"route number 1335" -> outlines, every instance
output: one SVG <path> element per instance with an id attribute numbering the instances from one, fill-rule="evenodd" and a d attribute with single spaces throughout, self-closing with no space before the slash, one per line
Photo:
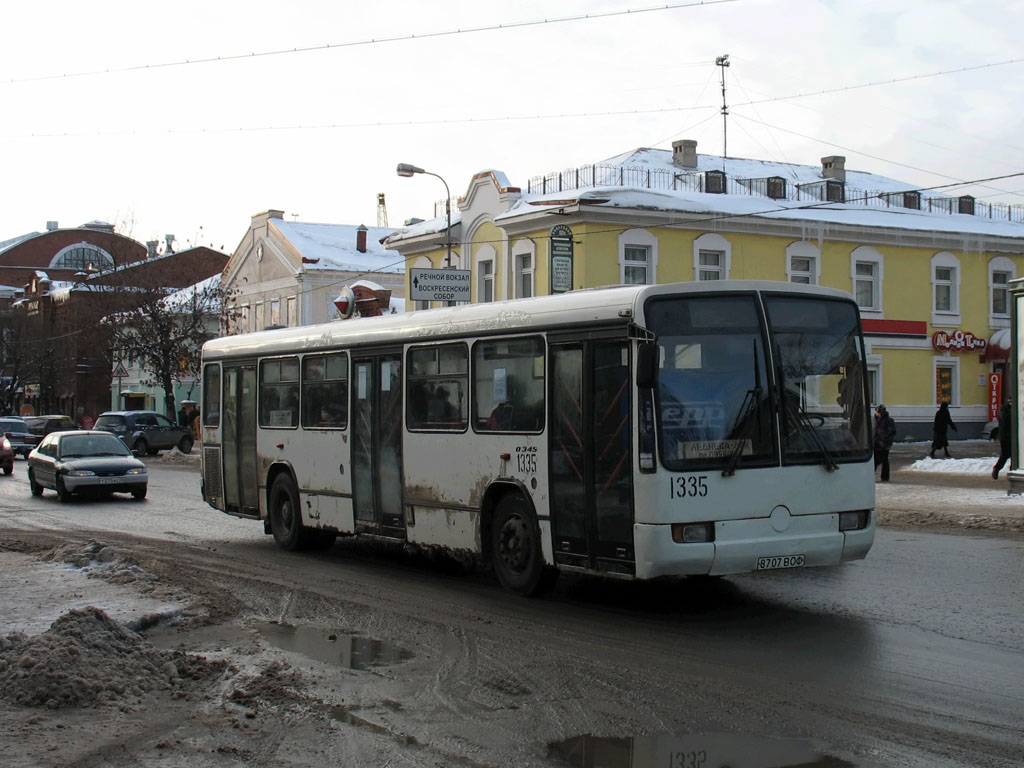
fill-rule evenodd
<path id="1" fill-rule="evenodd" d="M 704 497 L 708 495 L 707 476 L 700 476 L 693 475 L 689 476 L 679 476 L 670 478 L 670 499 L 679 499 L 691 497 Z"/>

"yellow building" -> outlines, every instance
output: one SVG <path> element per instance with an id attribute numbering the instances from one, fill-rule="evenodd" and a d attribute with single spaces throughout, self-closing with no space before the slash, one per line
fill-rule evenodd
<path id="1" fill-rule="evenodd" d="M 949 401 L 958 437 L 978 437 L 999 403 L 995 388 L 1005 370 L 1010 324 L 1008 282 L 1024 273 L 1024 207 L 981 203 L 970 197 L 941 196 L 886 177 L 845 169 L 845 157 L 829 156 L 817 167 L 696 154 L 696 141 L 675 141 L 672 150 L 640 149 L 591 165 L 532 179 L 525 190 L 511 185 L 503 173 L 491 170 L 474 175 L 450 220 L 437 218 L 400 228 L 384 242 L 407 260 L 407 298 L 416 300 L 415 270 L 445 267 L 450 249 L 452 265 L 469 281 L 471 301 L 492 301 L 609 284 L 731 279 L 762 279 L 821 284 L 851 292 L 860 306 L 866 338 L 872 402 L 885 402 L 897 423 L 899 439 L 929 439 L 937 402 Z M 440 305 L 420 297 L 416 310 Z"/>

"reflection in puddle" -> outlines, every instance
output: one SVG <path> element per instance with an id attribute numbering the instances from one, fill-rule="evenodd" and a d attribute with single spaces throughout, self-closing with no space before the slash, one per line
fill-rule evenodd
<path id="1" fill-rule="evenodd" d="M 548 755 L 573 768 L 797 768 L 854 768 L 854 764 L 838 757 L 822 754 L 807 741 L 794 739 L 780 739 L 733 733 L 713 733 L 676 736 L 669 734 L 618 738 L 583 735 L 548 744 Z"/>
<path id="2" fill-rule="evenodd" d="M 335 633 L 318 627 L 261 622 L 255 626 L 261 636 L 274 645 L 284 650 L 301 654 L 317 661 L 355 670 L 364 670 L 374 667 L 402 662 L 410 658 L 412 654 L 396 645 L 375 639 Z"/>

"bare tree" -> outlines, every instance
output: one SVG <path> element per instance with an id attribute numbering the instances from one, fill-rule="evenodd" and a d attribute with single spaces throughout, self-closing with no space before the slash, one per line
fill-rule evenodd
<path id="1" fill-rule="evenodd" d="M 133 308 L 107 317 L 106 324 L 112 329 L 114 346 L 120 353 L 136 360 L 140 366 L 164 392 L 165 412 L 171 419 L 175 417 L 174 385 L 186 377 L 197 375 L 200 367 L 199 358 L 203 342 L 218 336 L 225 301 L 218 275 L 194 286 L 173 293 L 157 289 L 135 291 Z"/>

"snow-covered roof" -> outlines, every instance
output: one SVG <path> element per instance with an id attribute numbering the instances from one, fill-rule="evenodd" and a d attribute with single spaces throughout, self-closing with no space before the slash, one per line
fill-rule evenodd
<path id="1" fill-rule="evenodd" d="M 218 273 L 198 283 L 175 292 L 162 299 L 161 304 L 170 311 L 186 310 L 190 312 L 193 305 L 193 297 L 198 294 L 201 296 L 218 287 L 221 281 L 221 274 Z M 206 303 L 205 310 L 212 312 L 218 312 L 220 308 L 219 296 Z"/>
<path id="2" fill-rule="evenodd" d="M 1024 239 L 1024 223 L 975 215 L 929 211 L 926 196 L 953 206 L 946 210 L 957 210 L 957 199 L 932 193 L 922 194 L 921 211 L 900 206 L 901 198 L 887 200 L 885 196 L 916 191 L 914 185 L 876 174 L 845 169 L 845 203 L 828 203 L 803 194 L 797 199 L 773 199 L 750 191 L 758 187 L 740 180 L 780 177 L 786 180 L 790 193 L 800 185 L 823 185 L 827 180 L 821 167 L 709 155 L 697 155 L 697 168 L 685 169 L 673 164 L 670 150 L 642 148 L 622 154 L 583 169 L 589 171 L 588 185 L 569 190 L 566 183 L 574 183 L 577 176 L 573 171 L 549 176 L 560 181 L 558 190 L 542 194 L 526 191 L 510 210 L 494 218 L 498 221 L 536 211 L 538 204 L 575 201 L 603 206 L 708 215 L 710 220 L 730 215 L 792 221 L 812 221 L 853 226 L 894 228 L 949 233 L 965 233 Z M 707 171 L 725 171 L 729 186 L 727 194 L 704 193 L 696 178 Z"/>
<path id="3" fill-rule="evenodd" d="M 448 224 L 448 219 L 447 215 L 414 223 L 394 230 L 392 235 L 395 240 L 407 239 L 427 235 L 438 234 L 446 231 Z M 453 210 L 451 214 L 451 224 L 453 231 L 461 221 L 461 212 Z"/>
<path id="4" fill-rule="evenodd" d="M 401 273 L 405 271 L 403 258 L 398 251 L 387 249 L 379 241 L 396 231 L 390 228 L 366 227 L 366 252 L 357 251 L 357 225 L 351 225 L 290 222 L 280 219 L 272 219 L 271 223 L 302 257 L 304 271 L 329 270 L 360 272 Z"/>

